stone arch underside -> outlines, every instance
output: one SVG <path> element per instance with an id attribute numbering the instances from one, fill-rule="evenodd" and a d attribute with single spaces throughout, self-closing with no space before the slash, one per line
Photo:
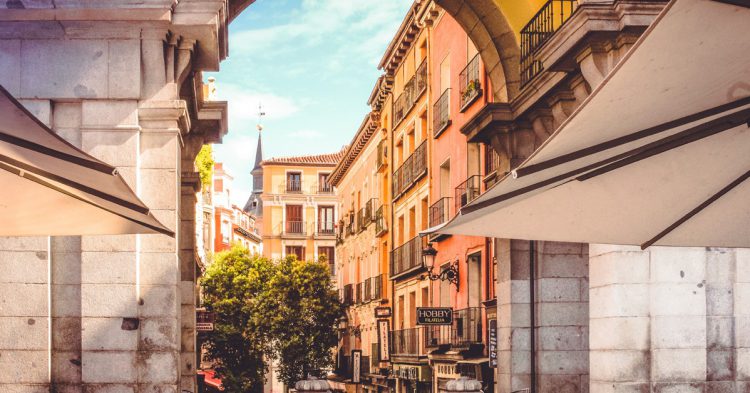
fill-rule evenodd
<path id="1" fill-rule="evenodd" d="M 476 47 L 485 65 L 492 83 L 493 97 L 496 102 L 508 102 L 518 96 L 520 91 L 520 49 L 513 30 L 495 0 L 436 0 L 434 1 L 453 17 L 466 32 Z"/>

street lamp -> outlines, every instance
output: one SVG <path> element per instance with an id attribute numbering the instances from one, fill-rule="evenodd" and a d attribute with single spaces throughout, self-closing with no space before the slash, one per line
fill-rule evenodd
<path id="1" fill-rule="evenodd" d="M 458 259 L 453 261 L 447 266 L 442 268 L 439 273 L 433 273 L 434 267 L 435 257 L 437 254 L 437 250 L 432 247 L 432 243 L 428 242 L 426 246 L 422 251 L 423 265 L 429 269 L 425 276 L 421 278 L 426 278 L 432 281 L 438 280 L 447 281 L 454 284 L 457 289 L 459 284 L 458 267 Z"/>

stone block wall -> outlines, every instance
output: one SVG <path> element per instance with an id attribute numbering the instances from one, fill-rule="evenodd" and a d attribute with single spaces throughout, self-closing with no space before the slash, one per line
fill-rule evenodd
<path id="1" fill-rule="evenodd" d="M 182 40 L 178 49 L 176 39 L 165 27 L 149 29 L 138 23 L 36 22 L 0 22 L 0 83 L 37 116 L 69 142 L 97 158 L 116 166 L 125 180 L 164 225 L 177 233 L 176 239 L 161 235 L 137 235 L 19 238 L 0 238 L 0 266 L 5 271 L 0 280 L 0 377 L 0 392 L 27 393 L 45 392 L 68 393 L 160 393 L 193 392 L 195 388 L 195 263 L 193 249 L 195 190 L 192 183 L 184 184 L 183 168 L 192 175 L 192 158 L 202 142 L 183 136 L 191 130 L 185 102 L 178 95 L 176 72 L 189 66 L 194 41 Z"/>
<path id="2" fill-rule="evenodd" d="M 531 335 L 533 330 L 535 362 L 534 370 L 537 392 L 588 392 L 588 370 L 589 366 L 588 337 L 588 250 L 586 245 L 569 243 L 537 242 L 535 246 L 534 325 L 531 329 L 530 247 L 528 241 L 512 240 L 497 240 L 498 258 L 498 392 L 509 392 L 530 388 L 532 381 L 532 356 Z"/>
<path id="3" fill-rule="evenodd" d="M 653 247 L 644 252 L 636 247 L 591 245 L 591 291 L 590 329 L 591 333 L 591 390 L 599 392 L 746 392 L 750 387 L 750 369 L 748 316 L 750 308 L 750 252 L 743 249 L 690 248 Z"/>

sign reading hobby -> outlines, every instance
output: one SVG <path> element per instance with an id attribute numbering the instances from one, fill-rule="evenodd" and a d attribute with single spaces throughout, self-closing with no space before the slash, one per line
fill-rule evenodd
<path id="1" fill-rule="evenodd" d="M 417 325 L 451 325 L 453 321 L 452 308 L 419 307 L 417 308 Z"/>

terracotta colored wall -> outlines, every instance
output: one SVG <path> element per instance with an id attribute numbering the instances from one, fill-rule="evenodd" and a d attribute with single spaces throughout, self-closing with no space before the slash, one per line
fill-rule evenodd
<path id="1" fill-rule="evenodd" d="M 483 92 L 481 96 L 466 108 L 464 112 L 460 112 L 460 94 L 459 75 L 471 59 L 468 54 L 468 38 L 465 32 L 450 15 L 444 14 L 435 26 L 431 36 L 430 82 L 433 90 L 433 105 L 442 93 L 444 87 L 440 86 L 441 72 L 441 63 L 448 57 L 450 64 L 450 115 L 451 123 L 436 139 L 432 139 L 430 201 L 432 205 L 441 198 L 441 166 L 446 160 L 450 160 L 450 184 L 447 196 L 451 197 L 448 217 L 452 218 L 456 213 L 456 203 L 455 188 L 469 177 L 467 160 L 468 148 L 466 137 L 460 132 L 460 128 L 479 111 L 490 98 L 488 81 L 480 60 L 480 79 Z M 478 251 L 482 252 L 482 269 L 481 273 L 482 301 L 488 297 L 487 278 L 491 271 L 486 267 L 491 265 L 491 257 L 485 248 L 485 237 L 452 236 L 432 244 L 439 251 L 434 262 L 438 267 L 444 263 L 458 259 L 460 280 L 458 291 L 452 286 L 451 302 L 454 309 L 466 308 L 468 304 L 468 273 L 467 256 Z M 436 281 L 433 285 L 433 304 L 440 304 L 440 284 Z M 483 170 L 483 147 L 480 146 L 480 156 L 479 175 Z"/>

